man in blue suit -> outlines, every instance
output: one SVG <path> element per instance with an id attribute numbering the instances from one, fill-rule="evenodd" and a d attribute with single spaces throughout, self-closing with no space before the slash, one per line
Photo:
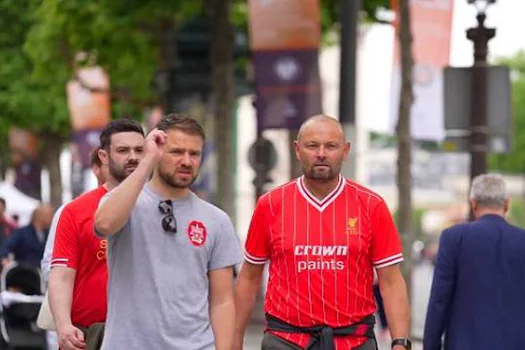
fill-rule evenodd
<path id="1" fill-rule="evenodd" d="M 20 228 L 14 231 L 2 245 L 0 249 L 0 256 L 3 266 L 7 266 L 13 258 L 17 263 L 28 265 L 32 267 L 40 268 L 40 262 L 42 258 L 45 243 L 47 235 L 51 222 L 53 214 L 53 209 L 48 205 L 41 205 L 33 211 L 31 221 L 29 225 Z"/>
<path id="2" fill-rule="evenodd" d="M 444 350 L 521 350 L 525 349 L 525 231 L 506 222 L 505 215 L 509 208 L 509 200 L 503 178 L 498 175 L 486 174 L 476 177 L 473 181 L 470 196 L 471 205 L 476 221 L 457 225 L 444 231 L 441 236 L 426 320 L 423 345 L 425 350 L 442 350 L 442 335 L 445 335 Z"/>

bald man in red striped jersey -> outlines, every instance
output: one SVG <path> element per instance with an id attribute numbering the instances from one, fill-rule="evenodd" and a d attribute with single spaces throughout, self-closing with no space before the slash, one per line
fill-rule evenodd
<path id="1" fill-rule="evenodd" d="M 260 286 L 265 262 L 270 261 L 268 289 L 266 294 L 265 309 L 267 323 L 262 344 L 262 350 L 315 349 L 324 350 L 377 349 L 374 332 L 376 306 L 373 291 L 374 269 L 376 269 L 393 342 L 392 350 L 410 350 L 411 344 L 407 338 L 409 331 L 409 306 L 406 286 L 398 265 L 403 259 L 401 242 L 390 213 L 382 198 L 368 189 L 340 175 L 342 163 L 350 151 L 350 143 L 346 142 L 340 122 L 331 117 L 320 115 L 309 118 L 302 126 L 295 142 L 296 154 L 303 168 L 303 176 L 273 190 L 259 199 L 252 218 L 245 247 L 245 261 L 238 279 L 236 291 L 236 319 L 235 350 L 242 349 L 244 333 Z"/>

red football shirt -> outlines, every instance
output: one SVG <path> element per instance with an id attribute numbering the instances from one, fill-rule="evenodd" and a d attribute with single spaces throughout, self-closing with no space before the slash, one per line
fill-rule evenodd
<path id="1" fill-rule="evenodd" d="M 265 303 L 266 312 L 290 324 L 300 326 L 327 325 L 331 327 L 348 326 L 377 311 L 373 291 L 374 268 L 380 268 L 403 261 L 401 241 L 386 204 L 377 194 L 341 176 L 337 187 L 322 200 L 316 199 L 305 187 L 303 178 L 292 181 L 264 195 L 257 203 L 249 229 L 245 250 L 245 258 L 249 263 L 260 264 L 270 261 L 268 286 Z M 337 337 L 335 341 L 336 349 L 351 349 L 364 343 L 367 339 L 360 337 Z M 309 335 L 276 332 L 280 337 L 305 348 L 309 341 Z"/>
<path id="2" fill-rule="evenodd" d="M 107 280 L 108 276 L 106 254 L 107 241 L 96 237 L 94 231 L 94 215 L 100 200 L 108 191 L 102 186 L 95 190 L 85 193 L 65 206 L 60 216 L 57 228 L 53 253 L 50 267 L 61 266 L 68 267 L 76 270 L 76 275 L 74 287 L 71 314 L 72 324 L 87 327 L 97 322 L 105 322 L 107 312 Z"/>

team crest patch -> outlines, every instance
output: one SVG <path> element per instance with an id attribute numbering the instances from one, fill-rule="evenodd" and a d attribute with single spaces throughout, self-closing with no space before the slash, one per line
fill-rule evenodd
<path id="1" fill-rule="evenodd" d="M 356 235 L 357 233 L 357 226 L 358 218 L 356 217 L 352 218 L 348 218 L 347 227 L 347 232 L 345 232 L 349 235 Z"/>
<path id="2" fill-rule="evenodd" d="M 207 237 L 207 230 L 203 223 L 199 221 L 191 221 L 188 226 L 187 231 L 190 242 L 195 246 L 199 247 L 203 245 L 206 241 Z"/>

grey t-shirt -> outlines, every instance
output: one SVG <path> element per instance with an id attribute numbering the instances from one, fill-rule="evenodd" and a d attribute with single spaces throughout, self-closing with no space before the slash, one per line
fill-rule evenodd
<path id="1" fill-rule="evenodd" d="M 158 206 L 162 198 L 147 185 L 140 194 L 128 222 L 121 231 L 108 238 L 109 281 L 108 286 L 108 313 L 102 350 L 124 349 L 129 350 L 206 350 L 215 348 L 214 339 L 209 316 L 209 283 L 207 273 L 211 270 L 232 266 L 241 261 L 241 250 L 230 219 L 223 211 L 192 194 L 183 199 L 172 201 L 178 229 L 176 234 L 168 233 L 163 230 L 161 222 L 163 216 Z"/>

